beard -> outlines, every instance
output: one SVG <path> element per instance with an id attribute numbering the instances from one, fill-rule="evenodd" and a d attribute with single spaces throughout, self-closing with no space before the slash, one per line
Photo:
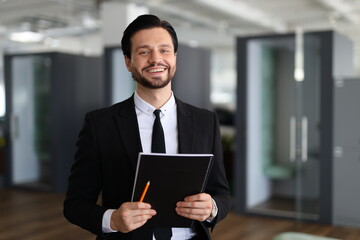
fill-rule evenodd
<path id="1" fill-rule="evenodd" d="M 164 81 L 161 77 L 156 77 L 150 78 L 152 79 L 147 78 L 136 69 L 135 69 L 132 71 L 131 71 L 133 79 L 138 83 L 147 88 L 154 89 L 159 89 L 164 87 L 168 85 L 172 80 L 174 76 L 175 72 L 175 67 L 173 68 L 169 68 L 167 65 L 167 77 Z M 144 71 L 148 68 L 152 67 L 154 66 L 149 66 L 141 70 Z"/>

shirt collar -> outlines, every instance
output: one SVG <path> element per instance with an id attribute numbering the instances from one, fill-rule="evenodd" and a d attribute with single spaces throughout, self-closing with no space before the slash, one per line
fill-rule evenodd
<path id="1" fill-rule="evenodd" d="M 147 115 L 152 116 L 154 111 L 156 108 L 150 104 L 148 103 L 139 96 L 135 90 L 134 97 L 134 99 L 135 105 L 138 109 Z M 171 96 L 169 99 L 160 109 L 162 113 L 162 114 L 166 115 L 175 105 L 176 104 L 175 99 L 173 92 L 172 91 Z"/>

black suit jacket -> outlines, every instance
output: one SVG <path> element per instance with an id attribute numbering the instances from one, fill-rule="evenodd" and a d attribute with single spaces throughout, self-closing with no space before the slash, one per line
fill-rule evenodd
<path id="1" fill-rule="evenodd" d="M 138 154 L 142 149 L 134 103 L 134 97 L 109 107 L 91 112 L 86 115 L 84 125 L 79 135 L 74 163 L 71 170 L 66 198 L 64 202 L 64 215 L 71 222 L 97 235 L 97 239 L 127 239 L 152 240 L 152 230 L 142 227 L 127 234 L 119 233 L 102 234 L 102 219 L 104 212 L 108 209 L 117 209 L 122 203 L 131 201 L 132 190 Z M 210 239 L 208 228 L 213 228 L 217 222 L 224 218 L 231 207 L 231 200 L 223 164 L 223 155 L 220 137 L 219 124 L 215 113 L 192 106 L 176 99 L 177 106 L 179 149 L 179 153 L 214 153 L 214 161 L 205 192 L 211 195 L 218 205 L 218 214 L 212 223 L 195 221 L 194 230 L 201 239 Z M 97 200 L 100 193 L 101 201 Z"/>

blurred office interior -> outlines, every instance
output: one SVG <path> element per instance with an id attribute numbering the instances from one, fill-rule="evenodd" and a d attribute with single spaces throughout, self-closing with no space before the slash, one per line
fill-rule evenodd
<path id="1" fill-rule="evenodd" d="M 224 162 L 234 201 L 233 213 L 243 216 L 259 216 L 356 228 L 360 228 L 360 191 L 358 185 L 360 181 L 360 109 L 357 105 L 360 101 L 360 0 L 184 0 L 0 0 L 0 188 L 53 193 L 63 193 L 66 189 L 67 179 L 74 155 L 76 139 L 86 112 L 118 102 L 131 96 L 135 85 L 125 67 L 120 42 L 123 30 L 136 16 L 146 13 L 154 14 L 170 22 L 177 32 L 180 44 L 173 88 L 176 96 L 195 105 L 216 111 L 220 119 L 224 152 Z"/>

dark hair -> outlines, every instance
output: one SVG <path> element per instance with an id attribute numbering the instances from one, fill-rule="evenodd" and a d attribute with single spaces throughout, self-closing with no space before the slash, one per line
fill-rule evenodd
<path id="1" fill-rule="evenodd" d="M 153 15 L 151 15 L 145 14 L 147 15 L 142 15 L 138 16 L 135 20 L 128 25 L 123 34 L 122 41 L 121 39 L 121 44 L 123 52 L 124 55 L 130 58 L 131 56 L 131 37 L 137 32 L 141 30 L 154 28 L 159 27 L 163 28 L 168 31 L 172 39 L 174 47 L 174 51 L 176 54 L 178 46 L 178 41 L 176 33 L 174 29 L 171 24 L 166 21 L 162 20 L 160 20 L 157 16 Z"/>

